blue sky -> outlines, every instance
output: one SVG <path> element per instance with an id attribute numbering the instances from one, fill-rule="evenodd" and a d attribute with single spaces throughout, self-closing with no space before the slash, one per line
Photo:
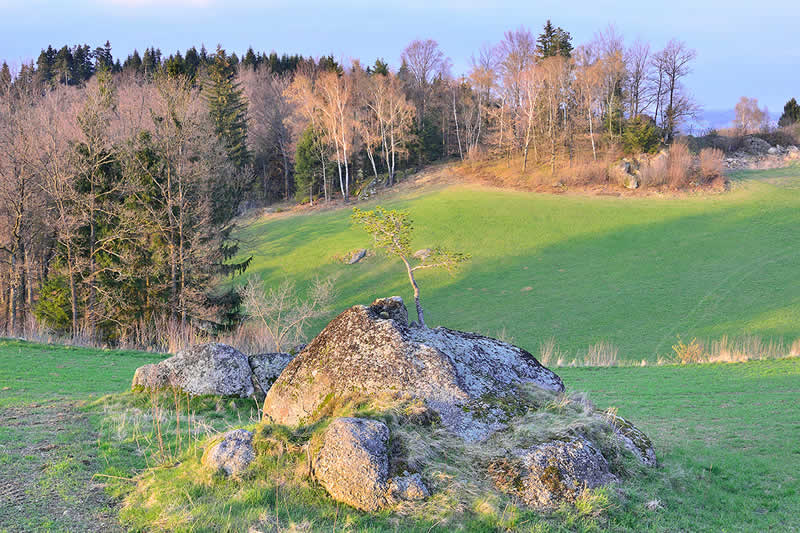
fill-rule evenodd
<path id="1" fill-rule="evenodd" d="M 726 2 L 677 0 L 663 3 L 625 0 L 560 1 L 542 0 L 501 1 L 407 0 L 402 2 L 366 0 L 344 2 L 269 0 L 0 0 L 0 57 L 14 64 L 36 57 L 44 46 L 83 43 L 96 47 L 110 39 L 115 57 L 124 57 L 136 47 L 141 49 L 153 45 L 168 53 L 203 43 L 211 50 L 220 42 L 227 50 L 241 52 L 251 45 L 257 50 L 320 55 L 332 53 L 340 59 L 359 58 L 367 64 L 380 56 L 396 66 L 402 48 L 414 38 L 434 38 L 454 63 L 454 74 L 466 71 L 470 57 L 482 44 L 499 42 L 504 31 L 525 25 L 537 33 L 547 18 L 571 32 L 575 44 L 589 40 L 595 32 L 613 22 L 629 43 L 639 36 L 658 49 L 674 36 L 699 52 L 688 86 L 701 105 L 708 109 L 731 109 L 740 96 L 756 97 L 772 111 L 779 111 L 788 98 L 800 95 L 800 1 Z"/>

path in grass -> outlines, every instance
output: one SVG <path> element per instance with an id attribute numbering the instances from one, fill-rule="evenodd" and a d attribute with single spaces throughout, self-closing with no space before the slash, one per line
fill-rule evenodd
<path id="1" fill-rule="evenodd" d="M 790 342 L 800 336 L 800 248 L 797 237 L 800 218 L 800 166 L 787 169 L 737 173 L 732 193 L 675 198 L 618 198 L 536 194 L 461 185 L 418 190 L 382 201 L 385 206 L 410 210 L 417 232 L 412 245 L 415 249 L 439 244 L 472 254 L 472 261 L 455 277 L 429 271 L 419 272 L 422 295 L 430 324 L 495 334 L 501 331 L 534 353 L 542 340 L 551 337 L 570 356 L 596 342 L 609 341 L 618 347 L 623 360 L 655 359 L 659 355 L 670 355 L 678 336 L 685 339 L 753 335 Z M 304 286 L 316 275 L 338 274 L 339 296 L 333 307 L 337 310 L 381 296 L 399 294 L 410 301 L 411 293 L 400 264 L 378 254 L 350 267 L 333 262 L 332 257 L 371 244 L 366 234 L 350 225 L 348 209 L 292 216 L 283 214 L 252 222 L 240 230 L 244 252 L 255 256 L 249 272 L 275 286 L 286 276 Z M 309 333 L 319 331 L 324 321 L 314 322 Z"/>
<path id="2" fill-rule="evenodd" d="M 98 412 L 85 408 L 85 402 L 111 392 L 121 392 L 129 387 L 133 371 L 138 366 L 161 358 L 152 354 L 38 345 L 24 342 L 0 340 L 0 531 L 114 531 L 119 529 L 115 504 L 103 491 L 103 479 L 94 476 L 105 467 L 98 456 Z"/>

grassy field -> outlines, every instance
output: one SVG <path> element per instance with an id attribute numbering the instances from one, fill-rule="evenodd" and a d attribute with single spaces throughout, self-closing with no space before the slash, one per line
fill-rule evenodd
<path id="1" fill-rule="evenodd" d="M 4 341 L 0 349 L 0 531 L 105 531 L 117 529 L 152 530 L 242 531 L 251 526 L 263 531 L 295 527 L 301 530 L 328 530 L 335 524 L 344 531 L 395 530 L 444 531 L 456 529 L 495 531 L 498 527 L 526 531 L 800 531 L 800 420 L 797 416 L 797 401 L 800 396 L 800 358 L 732 364 L 613 368 L 564 368 L 559 371 L 570 391 L 586 391 L 598 407 L 614 406 L 652 436 L 662 465 L 610 492 L 604 513 L 581 516 L 569 512 L 545 517 L 492 504 L 447 514 L 442 522 L 382 513 L 374 517 L 334 504 L 315 486 L 294 490 L 279 477 L 235 481 L 194 475 L 198 451 L 192 447 L 164 467 L 145 470 L 152 458 L 153 427 L 144 425 L 152 397 L 125 392 L 135 367 L 158 358 L 152 354 L 75 349 Z M 219 404 L 208 399 L 197 399 L 191 408 L 205 429 L 252 425 L 252 406 L 245 402 Z M 119 525 L 118 507 L 126 501 L 138 504 L 123 508 L 124 525 Z M 63 374 L 50 380 L 41 377 L 60 365 Z M 141 478 L 138 496 L 129 478 L 136 474 Z M 165 438 L 174 444 L 174 433 L 165 432 Z"/>
<path id="2" fill-rule="evenodd" d="M 414 249 L 440 244 L 472 255 L 472 261 L 455 277 L 428 270 L 419 275 L 427 322 L 496 335 L 501 332 L 535 354 L 541 341 L 552 337 L 568 356 L 602 340 L 617 346 L 621 360 L 651 360 L 670 355 L 678 337 L 688 340 L 752 335 L 790 343 L 800 336 L 800 249 L 796 233 L 800 223 L 800 167 L 734 174 L 733 191 L 720 195 L 626 198 L 596 196 L 536 194 L 458 184 L 409 192 L 380 201 L 383 206 L 409 210 L 415 223 Z M 333 307 L 338 310 L 357 303 L 367 303 L 375 297 L 399 294 L 410 302 L 411 290 L 399 263 L 378 254 L 350 267 L 334 261 L 333 257 L 370 244 L 369 236 L 351 225 L 347 208 L 312 214 L 278 214 L 248 223 L 239 233 L 246 253 L 255 256 L 250 271 L 273 286 L 288 276 L 302 287 L 315 276 L 338 274 L 339 297 Z M 308 332 L 315 333 L 324 323 L 319 320 Z M 368 208 L 377 202 L 366 202 L 358 206 Z"/>

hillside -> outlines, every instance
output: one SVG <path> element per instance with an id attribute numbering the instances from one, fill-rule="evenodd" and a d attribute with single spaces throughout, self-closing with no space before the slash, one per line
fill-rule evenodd
<path id="1" fill-rule="evenodd" d="M 677 339 L 756 336 L 789 344 L 800 336 L 800 251 L 793 245 L 800 217 L 800 166 L 783 169 L 734 173 L 732 191 L 720 194 L 625 198 L 599 196 L 534 194 L 456 183 L 411 187 L 379 201 L 383 206 L 409 210 L 415 223 L 414 249 L 441 245 L 472 254 L 472 261 L 454 277 L 438 272 L 422 272 L 419 279 L 429 324 L 506 336 L 535 354 L 542 341 L 552 337 L 568 358 L 602 340 L 617 346 L 620 359 L 637 360 L 669 356 Z M 332 308 L 339 309 L 383 295 L 398 294 L 410 301 L 411 291 L 401 265 L 379 254 L 348 267 L 333 258 L 371 244 L 366 234 L 350 225 L 349 209 L 339 209 L 275 214 L 247 222 L 239 231 L 245 254 L 255 256 L 249 274 L 260 276 L 272 287 L 288 276 L 302 287 L 315 276 L 338 275 L 339 296 Z M 323 323 L 319 320 L 307 333 L 315 334 Z M 365 209 L 379 202 L 358 203 Z"/>

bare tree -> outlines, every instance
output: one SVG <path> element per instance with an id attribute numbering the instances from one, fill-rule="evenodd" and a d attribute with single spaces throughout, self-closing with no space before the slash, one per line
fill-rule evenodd
<path id="1" fill-rule="evenodd" d="M 625 60 L 628 73 L 625 93 L 628 97 L 628 112 L 630 118 L 634 118 L 647 111 L 653 101 L 649 83 L 651 63 L 650 58 L 650 44 L 637 39 L 626 51 Z"/>
<path id="2" fill-rule="evenodd" d="M 663 116 L 662 125 L 664 132 L 664 141 L 668 142 L 672 140 L 677 129 L 683 120 L 696 114 L 698 107 L 683 86 L 683 79 L 692 72 L 690 63 L 696 58 L 696 52 L 688 48 L 685 43 L 673 39 L 669 41 L 666 47 L 654 55 L 653 59 L 658 85 L 657 91 Z"/>
<path id="3" fill-rule="evenodd" d="M 338 73 L 328 71 L 320 74 L 317 80 L 318 107 L 321 125 L 330 144 L 334 145 L 334 151 L 339 177 L 340 190 L 345 201 L 349 201 L 350 189 L 350 158 L 355 151 L 354 146 L 356 140 L 354 135 L 356 130 L 354 124 L 354 90 L 351 77 L 346 74 L 340 76 Z"/>
<path id="4" fill-rule="evenodd" d="M 315 278 L 305 298 L 300 296 L 293 281 L 285 280 L 277 287 L 267 290 L 262 280 L 253 276 L 239 290 L 247 319 L 257 321 L 265 328 L 272 339 L 278 352 L 282 351 L 286 342 L 296 342 L 304 340 L 304 329 L 310 320 L 324 315 L 335 297 L 335 278 L 331 277 L 325 279 Z"/>
<path id="5" fill-rule="evenodd" d="M 280 157 L 284 181 L 284 198 L 288 198 L 292 161 L 292 150 L 295 134 L 290 127 L 290 119 L 294 111 L 294 104 L 287 97 L 287 90 L 290 84 L 290 78 L 272 73 L 267 69 L 253 70 L 243 68 L 239 75 L 248 101 L 249 125 L 248 139 L 256 156 L 256 160 L 260 160 L 264 168 L 273 153 Z M 263 190 L 266 199 L 268 192 L 267 169 L 263 168 L 264 179 Z"/>
<path id="6" fill-rule="evenodd" d="M 422 130 L 434 78 L 445 74 L 449 68 L 449 61 L 440 49 L 436 41 L 430 39 L 426 40 L 414 40 L 403 51 L 401 58 L 406 64 L 412 76 L 413 86 L 413 93 L 417 106 L 417 120 L 418 128 Z"/>
<path id="7" fill-rule="evenodd" d="M 735 110 L 734 127 L 743 134 L 752 133 L 767 128 L 769 113 L 765 106 L 762 110 L 758 105 L 758 100 L 755 98 L 748 98 L 743 96 L 735 106 Z"/>

